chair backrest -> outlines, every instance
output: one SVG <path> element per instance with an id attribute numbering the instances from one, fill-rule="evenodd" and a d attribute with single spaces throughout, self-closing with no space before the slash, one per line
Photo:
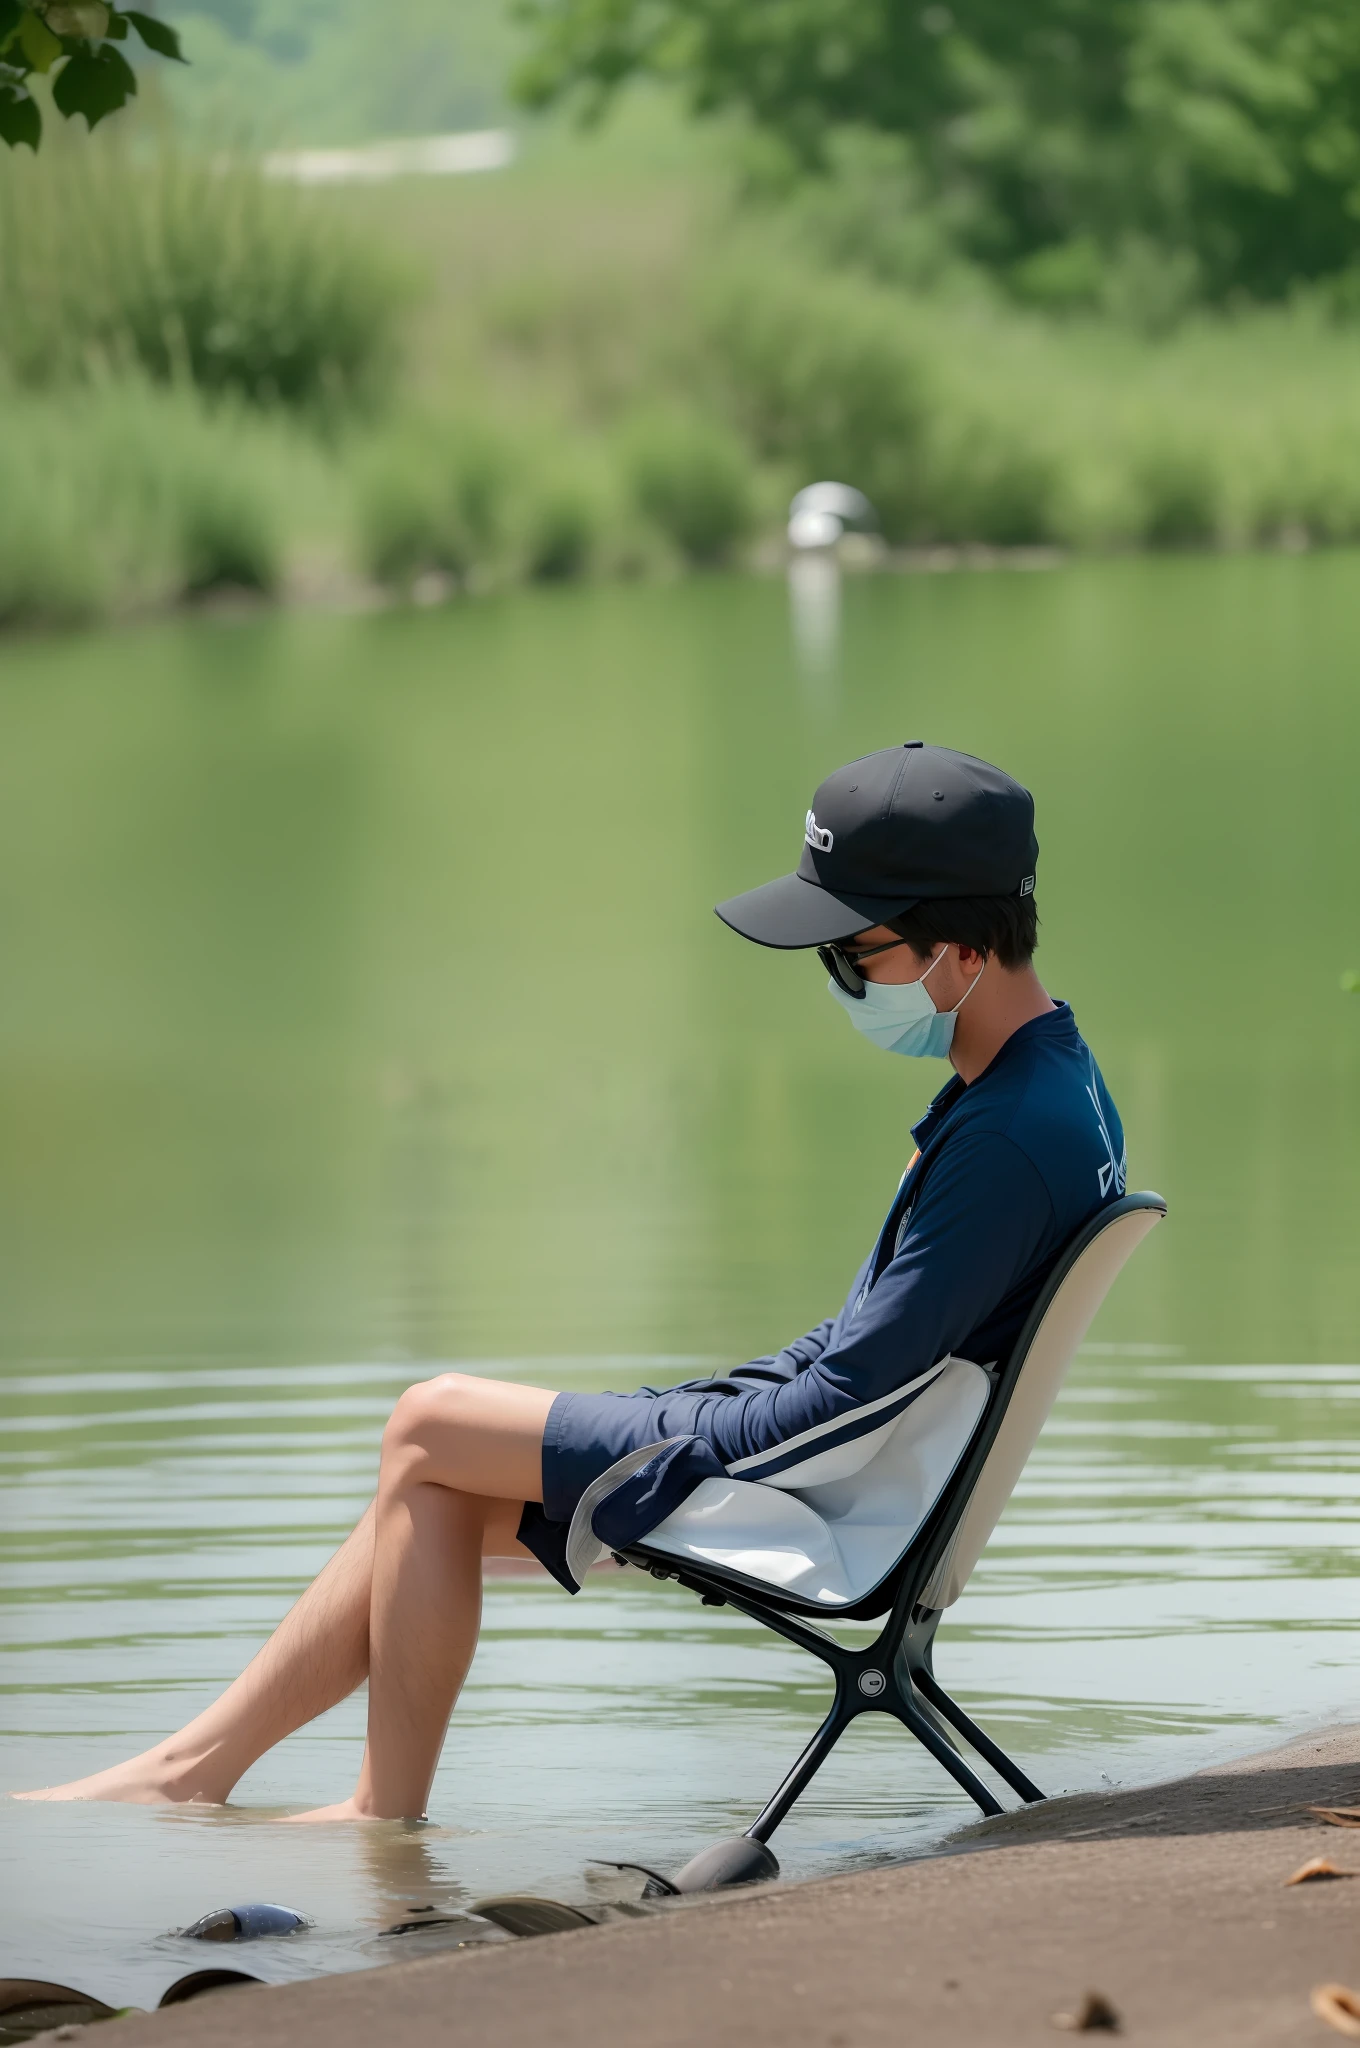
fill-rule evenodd
<path id="1" fill-rule="evenodd" d="M 1128 1195 L 1100 1212 L 1070 1244 L 1047 1281 L 1001 1375 L 992 1408 L 950 1494 L 956 1510 L 938 1529 L 934 1562 L 919 1597 L 919 1606 L 932 1610 L 947 1608 L 959 1598 L 1028 1460 L 1077 1349 L 1116 1276 L 1138 1244 L 1167 1213 L 1161 1196 L 1147 1192 Z"/>

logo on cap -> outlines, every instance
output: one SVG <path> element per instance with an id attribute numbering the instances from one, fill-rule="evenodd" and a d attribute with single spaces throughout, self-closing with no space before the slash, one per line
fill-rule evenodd
<path id="1" fill-rule="evenodd" d="M 804 836 L 806 843 L 815 849 L 824 852 L 831 852 L 834 844 L 834 835 L 830 829 L 818 826 L 814 813 L 810 808 L 806 815 Z"/>
<path id="2" fill-rule="evenodd" d="M 1023 897 L 1033 894 L 1035 885 L 1035 876 L 1032 874 L 1023 878 L 1020 884 L 1018 894 Z"/>

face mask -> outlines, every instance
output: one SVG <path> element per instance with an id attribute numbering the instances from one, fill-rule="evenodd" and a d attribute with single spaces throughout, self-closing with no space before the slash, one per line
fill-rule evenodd
<path id="1" fill-rule="evenodd" d="M 917 981 L 904 984 L 880 983 L 866 980 L 863 998 L 851 998 L 830 979 L 827 988 L 849 1015 L 853 1024 L 871 1042 L 885 1050 L 913 1057 L 946 1057 L 953 1039 L 957 1013 L 981 978 L 983 968 L 953 1010 L 937 1012 L 924 984 L 944 957 L 943 952 Z"/>

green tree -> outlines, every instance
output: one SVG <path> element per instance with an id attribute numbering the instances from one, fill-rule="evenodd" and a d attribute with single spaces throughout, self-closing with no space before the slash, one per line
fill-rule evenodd
<path id="1" fill-rule="evenodd" d="M 34 74 L 51 77 L 53 105 L 67 118 L 83 113 L 90 128 L 137 94 L 137 75 L 120 47 L 133 29 L 149 51 L 183 62 L 177 32 L 157 17 L 135 9 L 118 9 L 99 0 L 0 0 L 0 140 L 12 147 L 24 142 L 36 151 L 42 135 L 41 111 L 29 87 Z"/>
<path id="2" fill-rule="evenodd" d="M 1190 288 L 1210 298 L 1283 296 L 1299 281 L 1337 276 L 1360 262 L 1360 8 L 1345 0 L 916 0 L 520 0 L 536 39 L 517 86 L 530 105 L 572 98 L 595 115 L 626 79 L 641 74 L 679 83 L 697 113 L 738 110 L 778 137 L 804 166 L 824 164 L 836 130 L 855 126 L 901 138 L 917 182 L 968 252 L 1037 294 L 1080 299 L 1141 250 L 1174 251 Z"/>

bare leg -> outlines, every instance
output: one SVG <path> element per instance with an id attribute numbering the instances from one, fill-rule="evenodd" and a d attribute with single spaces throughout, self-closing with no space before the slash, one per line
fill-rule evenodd
<path id="1" fill-rule="evenodd" d="M 39 1800 L 110 1800 L 134 1803 L 223 1802 L 243 1772 L 271 1746 L 351 1693 L 367 1674 L 375 1508 L 371 1504 L 357 1526 L 236 1681 L 203 1713 L 160 1744 L 118 1766 L 62 1786 L 14 1796 Z"/>
<path id="2" fill-rule="evenodd" d="M 449 1374 L 411 1389 L 401 1399 L 384 1436 L 377 1509 L 370 1643 L 368 1741 L 356 1791 L 351 1800 L 299 1817 L 308 1820 L 423 1816 L 450 1715 L 475 1651 L 480 1621 L 483 1554 L 516 1554 L 515 1532 L 524 1499 L 540 1496 L 543 1429 L 553 1395 Z"/>
<path id="3" fill-rule="evenodd" d="M 15 1796 L 32 1799 L 110 1800 L 137 1803 L 222 1802 L 248 1766 L 277 1742 L 351 1693 L 368 1673 L 375 1542 L 376 1502 L 238 1679 L 210 1708 L 167 1740 L 123 1764 L 66 1785 Z M 508 1446 L 518 1449 L 515 1471 L 532 1476 L 515 1503 L 465 1503 L 459 1530 L 457 1615 L 470 1614 L 471 1631 L 456 1684 L 470 1662 L 480 1605 L 480 1543 L 474 1572 L 468 1570 L 469 1519 L 481 1515 L 486 1555 L 523 1554 L 513 1538 L 521 1501 L 541 1496 L 541 1432 L 554 1396 L 549 1391 L 450 1377 L 411 1389 L 399 1404 L 384 1442 L 384 1473 L 390 1468 L 389 1439 L 395 1444 L 430 1388 L 457 1384 L 480 1390 L 483 1398 L 470 1403 L 491 1426 L 487 1448 L 489 1478 L 502 1469 Z M 475 1448 L 468 1446 L 467 1471 L 479 1462 Z"/>

